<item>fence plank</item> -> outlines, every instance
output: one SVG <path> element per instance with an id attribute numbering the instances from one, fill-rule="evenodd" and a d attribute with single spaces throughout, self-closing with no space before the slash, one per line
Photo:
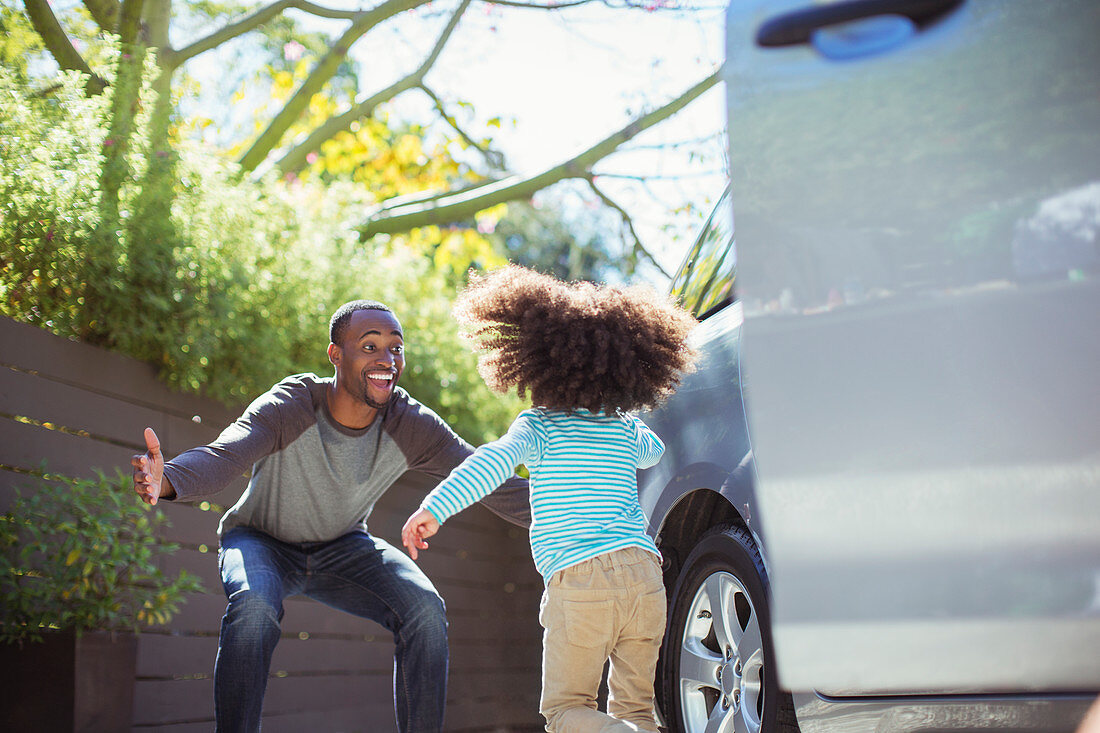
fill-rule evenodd
<path id="1" fill-rule="evenodd" d="M 160 633 L 156 631 L 145 631 L 138 636 L 138 653 L 136 675 L 140 679 L 170 680 L 181 677 L 199 677 L 212 674 L 218 643 L 216 633 L 204 636 L 184 635 L 177 633 Z"/>
<path id="2" fill-rule="evenodd" d="M 195 395 L 172 391 L 156 377 L 156 371 L 152 366 L 106 350 L 58 337 L 39 328 L 0 317 L 0 363 L 35 372 L 44 378 L 84 387 L 90 392 L 124 397 L 137 404 L 145 404 L 170 414 L 187 419 L 198 414 L 206 424 L 224 424 L 235 418 L 237 410 L 210 399 Z"/>
<path id="3" fill-rule="evenodd" d="M 373 674 L 355 675 L 312 676 L 271 678 L 268 684 L 268 693 L 265 698 L 264 711 L 265 719 L 270 718 L 274 724 L 278 717 L 290 714 L 338 710 L 342 708 L 365 707 L 380 722 L 394 720 L 392 670 L 388 668 Z"/>
<path id="4" fill-rule="evenodd" d="M 273 672 L 356 673 L 385 671 L 393 666 L 394 643 L 385 632 L 379 632 L 372 640 L 283 637 L 277 645 L 271 668 Z M 145 632 L 139 636 L 137 677 L 141 679 L 160 681 L 187 678 L 200 678 L 211 675 L 217 650 L 216 635 L 198 636 Z M 517 674 L 537 673 L 541 662 L 541 647 L 531 639 L 530 630 L 515 626 L 507 633 L 488 635 L 479 640 L 463 642 L 451 639 L 450 657 L 454 680 L 491 670 L 505 671 L 513 680 Z M 508 646 L 499 642 L 510 638 L 515 640 Z"/>
<path id="5" fill-rule="evenodd" d="M 73 385 L 48 380 L 30 373 L 3 367 L 0 371 L 0 404 L 4 413 L 23 416 L 42 422 L 50 422 L 69 429 L 86 431 L 96 436 L 129 443 L 132 449 L 141 448 L 141 431 L 134 432 L 133 426 L 139 424 L 151 425 L 159 433 L 165 432 L 164 413 L 146 406 L 133 404 L 116 397 L 92 393 Z"/>
<path id="6" fill-rule="evenodd" d="M 264 733 L 301 733 L 301 731 L 331 731 L 335 733 L 382 732 L 397 729 L 391 694 L 391 701 L 374 701 L 369 705 L 364 705 L 348 708 L 335 708 L 331 706 L 325 710 L 276 715 L 264 713 L 263 727 Z"/>
<path id="7" fill-rule="evenodd" d="M 213 678 L 184 680 L 135 680 L 134 728 L 161 724 L 182 723 L 205 723 L 208 730 L 212 730 L 214 718 L 213 701 Z"/>
<path id="8" fill-rule="evenodd" d="M 390 673 L 386 671 L 378 674 L 298 677 L 291 675 L 269 678 L 263 716 L 264 731 L 379 731 L 396 729 Z M 538 713 L 538 691 L 513 692 L 513 677 L 504 672 L 449 681 L 445 729 L 451 731 L 534 731 L 542 729 L 542 720 Z M 143 680 L 138 683 L 138 698 L 146 703 L 136 705 L 135 730 L 161 729 L 176 733 L 204 723 L 209 726 L 213 721 L 213 690 L 211 680 L 188 680 L 169 683 Z M 164 695 L 180 695 L 176 705 Z"/>
<path id="9" fill-rule="evenodd" d="M 96 440 L 7 419 L 0 418 L 0 465 L 37 471 L 45 460 L 48 471 L 79 477 L 88 477 L 94 475 L 94 468 L 100 468 L 109 475 L 113 475 L 116 467 L 128 469 L 133 450 Z"/>
<path id="10" fill-rule="evenodd" d="M 338 730 L 340 717 L 353 710 L 362 722 L 393 721 L 392 671 L 387 669 L 374 674 L 271 677 L 268 682 L 263 713 L 264 730 L 280 730 L 290 720 L 313 719 L 312 729 L 321 731 Z M 135 686 L 136 698 L 144 702 L 135 706 L 135 725 L 141 726 L 213 720 L 213 683 L 211 679 L 196 680 L 139 680 Z M 372 730 L 386 730 L 391 723 Z"/>
<path id="11" fill-rule="evenodd" d="M 208 546 L 207 552 L 203 553 L 199 550 L 182 547 L 169 555 L 161 557 L 158 561 L 158 565 L 165 574 L 174 577 L 182 570 L 198 576 L 202 583 L 207 593 L 220 593 L 222 589 L 220 574 L 217 563 L 217 554 L 216 547 Z"/>
<path id="12" fill-rule="evenodd" d="M 199 722 L 192 722 L 172 724 L 154 724 L 134 725 L 132 729 L 135 733 L 209 733 L 214 727 L 214 723 L 212 715 L 209 719 Z"/>
<path id="13" fill-rule="evenodd" d="M 179 502 L 164 501 L 158 502 L 156 510 L 163 513 L 170 523 L 163 535 L 165 539 L 191 547 L 206 545 L 210 551 L 216 553 L 218 545 L 217 529 L 221 514 L 211 509 L 203 510 L 198 505 Z M 232 493 L 237 494 L 243 489 L 244 481 L 242 478 L 234 489 L 228 489 L 222 494 L 218 495 L 218 500 Z"/>

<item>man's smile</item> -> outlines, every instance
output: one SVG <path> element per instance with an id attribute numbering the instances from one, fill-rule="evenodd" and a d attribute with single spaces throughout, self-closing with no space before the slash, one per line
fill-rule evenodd
<path id="1" fill-rule="evenodd" d="M 372 370 L 365 370 L 363 374 L 364 378 L 364 387 L 372 387 L 376 390 L 385 394 L 380 401 L 384 403 L 392 392 L 398 378 L 398 374 L 397 370 L 377 369 Z M 375 402 L 368 397 L 367 400 L 368 404 Z"/>
<path id="2" fill-rule="evenodd" d="M 396 373 L 392 371 L 376 371 L 367 373 L 368 378 L 377 384 L 380 384 L 388 386 L 396 377 Z"/>

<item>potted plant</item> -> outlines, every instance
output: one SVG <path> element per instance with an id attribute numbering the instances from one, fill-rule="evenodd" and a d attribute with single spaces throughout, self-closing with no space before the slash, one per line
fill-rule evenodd
<path id="1" fill-rule="evenodd" d="M 120 472 L 113 479 L 100 472 L 92 480 L 43 473 L 19 491 L 10 509 L 0 519 L 0 684 L 7 699 L 3 716 L 14 730 L 130 730 L 136 659 L 136 634 L 142 626 L 165 623 L 176 612 L 185 594 L 203 590 L 197 576 L 182 570 L 171 578 L 158 567 L 157 558 L 177 548 L 161 539 L 167 517 L 140 502 L 132 491 L 130 478 Z"/>

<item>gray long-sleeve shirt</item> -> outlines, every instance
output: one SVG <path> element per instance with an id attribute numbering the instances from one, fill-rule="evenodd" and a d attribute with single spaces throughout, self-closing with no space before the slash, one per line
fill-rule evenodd
<path id="1" fill-rule="evenodd" d="M 165 463 L 165 473 L 180 500 L 189 501 L 215 494 L 251 468 L 252 476 L 240 500 L 221 517 L 219 535 L 236 526 L 249 526 L 288 542 L 328 541 L 358 528 L 364 529 L 377 499 L 408 469 L 442 479 L 474 450 L 437 415 L 398 387 L 380 415 L 368 428 L 356 430 L 340 425 L 330 414 L 325 396 L 333 381 L 309 373 L 287 377 L 253 402 L 213 443 L 186 451 Z M 530 524 L 529 489 L 526 481 L 514 476 L 480 502 L 500 516 L 524 527 Z"/>

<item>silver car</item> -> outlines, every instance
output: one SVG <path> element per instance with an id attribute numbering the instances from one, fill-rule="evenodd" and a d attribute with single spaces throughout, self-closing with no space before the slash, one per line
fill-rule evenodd
<path id="1" fill-rule="evenodd" d="M 733 0 L 728 12 L 726 69 L 731 185 L 674 279 L 673 290 L 699 318 L 700 368 L 665 407 L 645 417 L 669 445 L 664 461 L 641 475 L 640 495 L 665 559 L 671 613 L 659 673 L 659 705 L 672 731 L 917 731 L 950 730 L 1072 731 L 1100 690 L 1100 45 L 1100 3 L 1093 0 L 854 0 L 835 2 Z"/>

